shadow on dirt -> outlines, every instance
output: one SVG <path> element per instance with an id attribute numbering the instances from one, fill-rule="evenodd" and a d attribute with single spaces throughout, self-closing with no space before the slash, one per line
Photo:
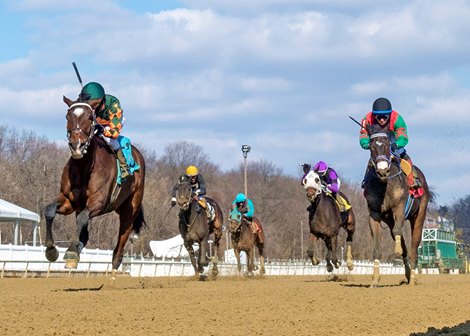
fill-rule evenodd
<path id="1" fill-rule="evenodd" d="M 437 329 L 433 327 L 428 328 L 427 332 L 421 333 L 411 333 L 410 336 L 433 336 L 437 335 L 460 336 L 464 336 L 470 335 L 470 319 L 465 322 L 460 324 L 453 327 L 444 327 L 441 329 Z"/>
<path id="2" fill-rule="evenodd" d="M 90 291 L 97 291 L 101 290 L 104 286 L 104 284 L 101 285 L 101 286 L 93 288 L 70 288 L 62 289 L 52 290 L 52 292 L 58 292 L 62 291 L 67 292 L 73 292 Z"/>

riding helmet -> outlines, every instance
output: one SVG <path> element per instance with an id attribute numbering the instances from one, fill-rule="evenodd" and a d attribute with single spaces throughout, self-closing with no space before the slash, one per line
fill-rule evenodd
<path id="1" fill-rule="evenodd" d="M 243 193 L 239 193 L 239 195 L 238 193 L 235 199 L 236 203 L 246 202 L 244 201 L 246 201 L 246 197 Z"/>
<path id="2" fill-rule="evenodd" d="M 321 174 L 321 175 L 325 174 L 328 169 L 328 165 L 327 163 L 323 161 L 320 161 L 316 163 L 313 170 L 316 172 Z"/>
<path id="3" fill-rule="evenodd" d="M 186 170 L 186 174 L 187 176 L 192 177 L 198 175 L 198 168 L 196 166 L 192 165 L 190 166 L 188 166 Z"/>
<path id="4" fill-rule="evenodd" d="M 392 111 L 392 107 L 390 101 L 386 98 L 379 98 L 374 101 L 372 109 L 373 114 L 382 114 L 380 115 L 386 114 L 390 114 Z"/>
<path id="5" fill-rule="evenodd" d="M 91 100 L 94 99 L 103 99 L 105 95 L 105 91 L 103 87 L 99 83 L 95 82 L 90 82 L 84 86 L 80 94 L 80 98 L 85 101 Z"/>

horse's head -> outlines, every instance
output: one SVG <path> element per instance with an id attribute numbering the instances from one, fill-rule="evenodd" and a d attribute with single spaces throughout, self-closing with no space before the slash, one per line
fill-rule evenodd
<path id="1" fill-rule="evenodd" d="M 302 185 L 303 185 L 306 192 L 307 199 L 311 202 L 322 192 L 322 187 L 321 180 L 319 176 L 314 170 L 308 172 L 305 176 L 302 181 Z"/>
<path id="2" fill-rule="evenodd" d="M 388 133 L 383 128 L 379 127 L 371 127 L 368 129 L 370 136 L 370 141 L 369 145 L 370 151 L 370 159 L 374 167 L 378 177 L 382 180 L 386 180 L 390 172 L 391 158 L 391 142 Z"/>
<path id="3" fill-rule="evenodd" d="M 87 103 L 85 102 L 73 101 L 64 96 L 63 100 L 69 107 L 66 115 L 67 123 L 67 135 L 69 147 L 71 152 L 72 158 L 76 159 L 80 159 L 87 153 L 87 149 L 95 133 L 95 128 L 97 124 L 94 117 L 94 111 L 101 102 L 100 101 Z"/>
<path id="4" fill-rule="evenodd" d="M 230 212 L 229 217 L 229 231 L 231 234 L 235 234 L 241 230 L 241 226 L 243 222 L 243 217 L 241 213 L 235 208 Z"/>
<path id="5" fill-rule="evenodd" d="M 188 210 L 192 200 L 192 189 L 190 181 L 186 175 L 181 175 L 178 182 L 178 187 L 176 196 L 178 205 L 179 205 L 182 210 Z"/>

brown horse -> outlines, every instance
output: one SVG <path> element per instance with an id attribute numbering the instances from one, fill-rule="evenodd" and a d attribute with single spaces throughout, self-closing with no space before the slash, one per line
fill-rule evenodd
<path id="1" fill-rule="evenodd" d="M 124 247 L 132 230 L 137 234 L 145 223 L 143 214 L 142 203 L 144 191 L 145 163 L 141 154 L 136 148 L 132 146 L 132 154 L 140 169 L 123 181 L 120 187 L 117 185 L 118 171 L 115 154 L 106 142 L 95 134 L 100 126 L 95 121 L 94 111 L 99 103 L 75 102 L 65 97 L 64 101 L 69 107 L 66 115 L 68 144 L 71 152 L 71 157 L 64 168 L 62 175 L 60 192 L 56 199 L 45 208 L 45 215 L 47 227 L 46 236 L 46 258 L 52 262 L 56 261 L 59 255 L 58 251 L 54 244 L 52 229 L 53 220 L 57 214 L 66 215 L 76 212 L 77 229 L 65 254 L 66 268 L 77 268 L 82 248 L 86 245 L 89 237 L 88 232 L 88 224 L 91 219 L 109 212 L 114 211 L 119 215 L 120 224 L 118 237 L 112 260 L 113 274 L 113 279 L 122 261 Z"/>
<path id="2" fill-rule="evenodd" d="M 259 229 L 257 233 L 253 233 L 253 231 L 251 223 L 247 221 L 237 209 L 233 209 L 229 215 L 229 230 L 231 234 L 231 238 L 232 244 L 237 261 L 238 274 L 241 274 L 240 251 L 245 251 L 247 258 L 247 269 L 246 276 L 253 276 L 253 271 L 255 270 L 254 259 L 254 247 L 257 247 L 260 257 L 260 274 L 265 274 L 265 267 L 264 248 L 265 242 L 264 231 L 259 220 L 255 217 L 252 219 L 256 224 Z"/>
<path id="3" fill-rule="evenodd" d="M 223 216 L 222 212 L 218 204 L 211 198 L 205 197 L 205 199 L 213 208 L 215 212 L 215 217 L 210 221 L 207 215 L 206 211 L 194 197 L 193 195 L 190 181 L 183 174 L 179 181 L 179 185 L 176 194 L 177 202 L 180 207 L 179 220 L 179 229 L 184 242 L 185 247 L 189 253 L 190 259 L 196 274 L 199 274 L 199 280 L 206 280 L 206 276 L 204 273 L 204 267 L 208 266 L 209 262 L 207 254 L 209 249 L 208 244 L 209 236 L 214 232 L 214 252 L 212 260 L 212 276 L 217 276 L 219 272 L 218 267 L 218 263 L 219 243 L 222 236 Z M 194 242 L 199 245 L 197 260 L 193 246 Z"/>
<path id="4" fill-rule="evenodd" d="M 401 257 L 404 263 L 406 280 L 408 284 L 415 284 L 416 280 L 415 270 L 417 266 L 418 254 L 418 247 L 421 241 L 422 230 L 430 195 L 428 186 L 424 175 L 418 167 L 414 167 L 417 172 L 423 188 L 423 196 L 416 198 L 410 195 L 406 177 L 400 166 L 399 158 L 392 157 L 390 136 L 389 132 L 378 125 L 367 128 L 370 135 L 370 159 L 364 185 L 364 193 L 369 209 L 369 223 L 374 243 L 373 257 L 374 261 L 374 268 L 371 287 L 378 286 L 380 278 L 379 266 L 382 253 L 380 244 L 381 226 L 381 221 L 387 224 L 393 239 L 395 240 L 395 253 L 397 257 Z M 411 227 L 411 246 L 408 257 L 407 247 L 403 238 L 403 227 L 405 220 L 409 220 Z"/>
<path id="5" fill-rule="evenodd" d="M 310 171 L 304 178 L 302 182 L 306 191 L 307 198 L 311 203 L 308 209 L 309 213 L 309 222 L 310 232 L 312 236 L 311 243 L 307 251 L 308 256 L 311 260 L 313 265 L 317 265 L 319 261 L 314 255 L 314 242 L 320 238 L 323 240 L 327 248 L 326 263 L 327 271 L 332 272 L 334 267 L 339 269 L 340 263 L 337 257 L 337 240 L 340 228 L 346 229 L 347 234 L 346 245 L 347 266 L 349 270 L 353 270 L 352 245 L 353 237 L 355 230 L 355 216 L 352 208 L 344 212 L 340 212 L 339 208 L 334 198 L 328 192 L 325 186 L 322 185 L 319 175 L 315 171 Z M 345 195 L 341 193 L 339 194 L 349 203 Z"/>

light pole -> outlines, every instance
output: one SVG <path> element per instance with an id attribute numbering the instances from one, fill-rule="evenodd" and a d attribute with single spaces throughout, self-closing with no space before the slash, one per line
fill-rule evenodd
<path id="1" fill-rule="evenodd" d="M 242 147 L 241 149 L 243 153 L 244 161 L 244 192 L 246 197 L 248 197 L 247 190 L 247 164 L 246 159 L 247 161 L 247 155 L 249 151 L 250 153 L 251 147 L 252 146 L 246 145 L 242 145 Z"/>

